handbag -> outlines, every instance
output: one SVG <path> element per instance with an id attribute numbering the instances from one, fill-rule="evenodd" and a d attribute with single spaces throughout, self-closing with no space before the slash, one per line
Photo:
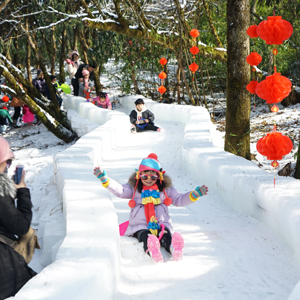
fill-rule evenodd
<path id="1" fill-rule="evenodd" d="M 34 253 L 35 249 L 41 249 L 40 244 L 39 246 L 38 238 L 36 234 L 36 232 L 31 226 L 28 231 L 25 235 L 21 236 L 15 241 L 9 238 L 2 234 L 0 234 L 0 242 L 2 242 L 13 248 L 16 252 L 23 256 L 27 264 L 31 261 Z"/>

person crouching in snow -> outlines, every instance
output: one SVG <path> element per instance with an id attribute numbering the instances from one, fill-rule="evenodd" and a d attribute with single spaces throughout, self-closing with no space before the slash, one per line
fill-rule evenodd
<path id="1" fill-rule="evenodd" d="M 103 186 L 116 196 L 120 198 L 131 199 L 128 204 L 131 208 L 129 224 L 124 236 L 133 236 L 143 243 L 144 249 L 152 258 L 154 262 L 162 262 L 163 258 L 160 249 L 160 245 L 173 256 L 173 260 L 177 261 L 182 259 L 182 250 L 184 246 L 184 242 L 181 234 L 177 232 L 173 233 L 173 229 L 171 219 L 168 210 L 168 206 L 172 204 L 179 207 L 189 205 L 196 201 L 202 196 L 206 195 L 208 191 L 207 187 L 203 185 L 197 188 L 193 191 L 182 194 L 172 187 L 171 179 L 165 173 L 162 169 L 156 154 L 152 153 L 147 157 L 143 159 L 140 164 L 139 169 L 136 173 L 132 174 L 127 184 L 122 185 L 107 176 L 106 172 L 97 167 L 94 170 L 94 175 L 101 181 Z"/>
<path id="2" fill-rule="evenodd" d="M 135 102 L 136 109 L 131 111 L 131 112 L 129 116 L 130 118 L 130 122 L 133 124 L 131 128 L 131 132 L 135 133 L 136 132 L 146 131 L 147 130 L 151 130 L 160 132 L 161 130 L 160 128 L 154 125 L 154 114 L 149 110 L 147 108 L 144 103 L 143 99 L 137 99 Z"/>
<path id="3" fill-rule="evenodd" d="M 98 107 L 111 110 L 112 109 L 112 105 L 109 98 L 107 94 L 103 92 L 100 92 L 98 96 L 93 98 L 93 101 L 97 107 Z"/>

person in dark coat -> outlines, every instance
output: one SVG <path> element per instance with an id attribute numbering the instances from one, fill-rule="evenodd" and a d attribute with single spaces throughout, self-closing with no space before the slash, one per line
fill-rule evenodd
<path id="1" fill-rule="evenodd" d="M 49 76 L 51 81 L 51 82 L 55 89 L 56 95 L 57 100 L 59 104 L 59 107 L 61 107 L 63 99 L 58 95 L 58 91 L 59 87 L 58 89 L 57 77 L 55 75 L 51 75 Z M 48 99 L 52 101 L 51 94 L 49 89 L 47 85 L 46 90 L 46 94 Z"/>
<path id="2" fill-rule="evenodd" d="M 11 163 L 13 156 L 8 143 L 3 137 L 0 137 L 0 300 L 2 300 L 15 295 L 36 273 L 26 264 L 24 257 L 19 254 L 7 243 L 5 241 L 9 240 L 16 241 L 16 236 L 21 236 L 26 234 L 29 230 L 32 217 L 32 205 L 30 197 L 30 192 L 24 183 L 25 174 L 24 170 L 22 176 L 20 183 L 17 185 L 7 176 L 6 172 Z M 15 206 L 14 198 L 17 198 L 17 205 Z"/>
<path id="3" fill-rule="evenodd" d="M 130 120 L 130 122 L 133 124 L 131 130 L 134 134 L 134 132 L 139 132 L 149 130 L 156 131 L 160 132 L 162 130 L 160 128 L 154 125 L 154 114 L 149 110 L 147 108 L 144 103 L 143 99 L 137 99 L 135 102 L 136 109 L 131 111 L 130 116 L 129 114 Z"/>
<path id="4" fill-rule="evenodd" d="M 46 91 L 47 85 L 44 76 L 43 72 L 39 69 L 37 72 L 37 76 L 36 79 L 34 79 L 32 83 L 34 87 L 38 90 L 39 90 L 40 93 L 46 97 L 47 97 Z"/>
<path id="5" fill-rule="evenodd" d="M 82 82 L 84 77 L 82 72 L 83 70 L 87 70 L 89 73 L 89 79 L 92 80 L 93 80 L 93 71 L 96 66 L 96 65 L 91 63 L 87 64 L 84 63 L 79 66 L 75 75 L 75 79 L 72 83 L 74 91 L 74 96 L 78 96 L 79 92 L 79 82 Z"/>

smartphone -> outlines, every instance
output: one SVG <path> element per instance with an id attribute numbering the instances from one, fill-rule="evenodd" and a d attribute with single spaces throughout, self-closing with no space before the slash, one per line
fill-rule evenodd
<path id="1" fill-rule="evenodd" d="M 14 180 L 16 184 L 19 184 L 21 180 L 24 167 L 22 165 L 18 165 L 16 168 L 15 173 Z"/>

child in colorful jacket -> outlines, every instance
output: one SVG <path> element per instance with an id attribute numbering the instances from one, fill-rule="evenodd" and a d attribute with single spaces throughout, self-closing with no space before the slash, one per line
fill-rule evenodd
<path id="1" fill-rule="evenodd" d="M 107 109 L 111 110 L 112 109 L 112 105 L 108 96 L 109 95 L 103 92 L 100 92 L 98 96 L 93 98 L 93 103 L 94 101 L 95 105 L 101 108 Z"/>
<path id="2" fill-rule="evenodd" d="M 147 157 L 142 160 L 138 171 L 131 176 L 127 184 L 122 185 L 107 176 L 106 172 L 97 167 L 94 170 L 94 174 L 111 193 L 120 198 L 131 199 L 128 204 L 131 208 L 128 228 L 125 233 L 126 236 L 133 236 L 143 243 L 145 252 L 149 254 L 155 262 L 162 262 L 163 260 L 160 250 L 160 245 L 173 256 L 173 260 L 177 261 L 182 259 L 182 251 L 184 244 L 181 234 L 177 232 L 173 233 L 173 229 L 171 219 L 168 210 L 168 206 L 172 204 L 180 207 L 189 205 L 196 201 L 202 196 L 207 195 L 208 189 L 205 185 L 198 187 L 193 191 L 182 194 L 172 187 L 171 178 L 165 175 L 157 158 L 156 154 L 152 153 Z"/>

